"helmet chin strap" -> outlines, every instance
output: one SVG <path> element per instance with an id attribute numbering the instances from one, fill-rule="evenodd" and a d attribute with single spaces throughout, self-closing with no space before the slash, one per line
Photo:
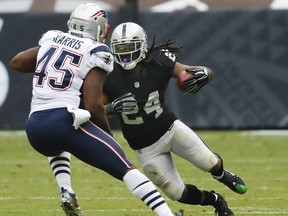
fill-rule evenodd
<path id="1" fill-rule="evenodd" d="M 138 62 L 134 62 L 127 64 L 123 64 L 122 62 L 121 66 L 123 67 L 123 69 L 127 70 L 131 70 L 135 68 L 136 67 Z"/>

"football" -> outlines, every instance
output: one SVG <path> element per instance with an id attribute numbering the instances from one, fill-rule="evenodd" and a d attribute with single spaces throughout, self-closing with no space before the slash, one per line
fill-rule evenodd
<path id="1" fill-rule="evenodd" d="M 188 79 L 194 77 L 194 74 L 192 73 L 186 72 L 185 70 L 183 71 L 178 75 L 177 79 L 177 83 L 178 87 L 181 91 L 185 91 L 184 84 L 183 82 Z"/>

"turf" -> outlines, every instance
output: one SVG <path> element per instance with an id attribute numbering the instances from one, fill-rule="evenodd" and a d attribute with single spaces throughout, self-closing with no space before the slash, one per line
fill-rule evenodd
<path id="1" fill-rule="evenodd" d="M 201 189 L 214 190 L 223 194 L 236 215 L 246 216 L 273 215 L 288 215 L 288 176 L 287 172 L 288 158 L 288 132 L 271 134 L 269 133 L 257 134 L 245 131 L 197 131 L 198 135 L 208 144 L 213 151 L 220 153 L 224 160 L 226 168 L 239 175 L 244 179 L 248 187 L 247 193 L 243 195 L 235 194 L 223 185 L 212 179 L 208 173 L 204 173 L 198 170 L 184 160 L 174 157 L 178 168 L 185 182 L 194 184 Z M 0 132 L 0 182 L 0 215 L 7 216 L 25 215 L 30 216 L 65 216 L 59 205 L 59 193 L 56 182 L 49 167 L 47 159 L 32 149 L 28 142 L 24 132 L 7 132 Z M 83 163 L 75 158 L 72 158 L 72 175 L 74 188 L 77 194 L 80 205 L 88 216 L 117 216 L 148 216 L 156 215 L 143 205 L 144 204 L 130 194 L 123 183 L 114 179 L 105 173 Z M 184 208 L 185 216 L 213 215 L 213 207 L 190 206 L 171 201 L 167 197 L 167 201 L 174 212 Z M 138 162 L 119 132 L 115 131 L 114 136 L 122 145 L 129 158 L 139 167 Z"/>

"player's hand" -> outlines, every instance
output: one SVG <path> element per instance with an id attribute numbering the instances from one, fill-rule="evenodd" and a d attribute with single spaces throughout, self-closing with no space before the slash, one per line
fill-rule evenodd
<path id="1" fill-rule="evenodd" d="M 130 114 L 135 112 L 134 111 L 137 109 L 137 102 L 134 95 L 131 93 L 126 93 L 120 97 L 115 99 L 112 103 L 113 110 L 118 113 Z"/>
<path id="2" fill-rule="evenodd" d="M 194 75 L 194 76 L 188 79 L 183 82 L 186 87 L 185 91 L 189 93 L 193 93 L 194 94 L 199 91 L 202 87 L 208 83 L 209 81 L 208 71 L 205 69 L 199 69 L 201 70 L 195 69 L 192 70 L 186 69 L 186 72 L 195 74 Z"/>

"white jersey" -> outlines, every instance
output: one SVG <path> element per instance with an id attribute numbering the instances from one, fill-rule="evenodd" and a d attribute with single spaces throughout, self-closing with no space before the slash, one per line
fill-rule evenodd
<path id="1" fill-rule="evenodd" d="M 81 38 L 73 36 L 68 33 L 64 33 L 60 31 L 47 31 L 39 41 L 40 48 L 38 53 L 36 69 L 33 79 L 33 94 L 30 114 L 36 111 L 54 108 L 65 107 L 70 106 L 75 107 L 79 107 L 80 101 L 80 89 L 87 74 L 92 68 L 97 67 L 109 72 L 113 71 L 113 57 L 107 45 L 85 38 Z"/>

